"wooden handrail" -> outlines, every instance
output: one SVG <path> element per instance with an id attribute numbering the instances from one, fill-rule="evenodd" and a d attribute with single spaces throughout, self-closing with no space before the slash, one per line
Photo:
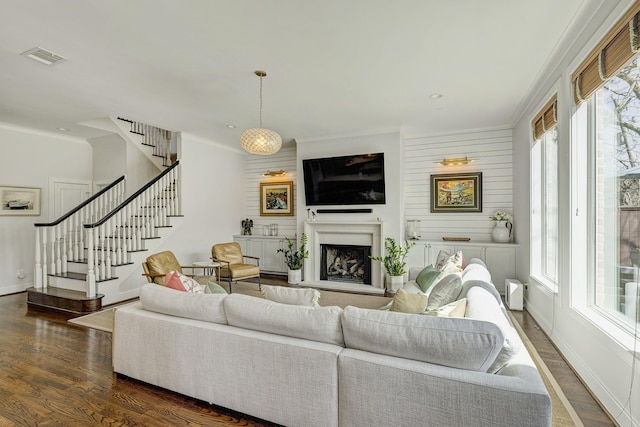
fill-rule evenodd
<path id="1" fill-rule="evenodd" d="M 48 227 L 55 226 L 59 224 L 101 196 L 117 185 L 119 183 L 125 180 L 126 176 L 123 175 L 104 188 L 68 212 L 56 220 L 52 222 L 48 223 L 35 223 L 34 226 L 37 227 Z"/>
<path id="2" fill-rule="evenodd" d="M 84 228 L 92 228 L 99 227 L 134 200 L 138 197 L 153 185 L 179 165 L 179 161 L 177 161 L 161 173 L 155 178 L 140 189 L 115 208 L 105 216 L 97 222 L 90 224 L 84 224 Z"/>

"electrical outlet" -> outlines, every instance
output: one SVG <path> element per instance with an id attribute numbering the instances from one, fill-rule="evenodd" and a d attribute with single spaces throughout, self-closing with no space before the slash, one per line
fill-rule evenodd
<path id="1" fill-rule="evenodd" d="M 22 279 L 26 278 L 26 275 L 23 269 L 19 269 L 17 273 L 17 277 L 18 279 Z"/>

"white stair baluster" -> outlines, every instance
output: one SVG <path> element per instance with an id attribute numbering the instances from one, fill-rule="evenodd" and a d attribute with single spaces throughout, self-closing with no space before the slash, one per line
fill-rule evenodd
<path id="1" fill-rule="evenodd" d="M 40 240 L 40 236 L 42 228 L 36 226 L 35 255 L 34 283 L 34 287 L 37 289 L 41 289 L 43 286 L 43 281 L 42 270 L 41 257 L 42 249 Z"/>
<path id="2" fill-rule="evenodd" d="M 67 255 L 68 238 L 67 233 L 67 226 L 70 219 L 66 219 L 62 224 L 62 231 L 61 252 L 62 250 L 61 257 L 62 255 L 61 264 L 61 270 L 63 274 L 66 274 L 68 270 L 68 266 L 67 264 L 68 260 Z"/>

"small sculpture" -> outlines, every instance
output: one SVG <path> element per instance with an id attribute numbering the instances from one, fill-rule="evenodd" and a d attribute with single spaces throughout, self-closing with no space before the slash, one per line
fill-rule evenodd
<path id="1" fill-rule="evenodd" d="M 242 229 L 243 227 L 242 234 L 243 235 L 252 235 L 253 220 L 247 218 L 247 219 L 241 221 Z"/>

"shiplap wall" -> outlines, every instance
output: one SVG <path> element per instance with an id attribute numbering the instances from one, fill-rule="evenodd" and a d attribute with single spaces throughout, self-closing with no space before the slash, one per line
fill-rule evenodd
<path id="1" fill-rule="evenodd" d="M 251 155 L 247 156 L 246 167 L 246 216 L 238 219 L 238 230 L 233 234 L 241 234 L 242 229 L 241 222 L 244 218 L 252 219 L 254 224 L 253 235 L 263 235 L 263 225 L 274 223 L 278 224 L 278 235 L 292 237 L 296 235 L 296 222 L 297 212 L 295 212 L 296 200 L 298 189 L 296 185 L 296 148 L 294 143 L 292 146 L 284 147 L 277 153 L 269 156 Z M 285 181 L 293 181 L 293 196 L 294 216 L 260 216 L 260 182 L 283 182 Z M 281 169 L 286 172 L 286 176 L 268 177 L 262 175 L 268 170 L 274 171 Z"/>
<path id="2" fill-rule="evenodd" d="M 474 241 L 490 241 L 494 224 L 488 217 L 497 210 L 512 212 L 512 196 L 513 192 L 512 177 L 512 129 L 494 129 L 455 134 L 415 138 L 405 138 L 405 188 L 405 220 L 420 220 L 421 240 L 440 240 L 443 236 L 462 237 L 469 237 Z M 459 172 L 483 172 L 483 194 L 482 201 L 483 211 L 479 213 L 430 213 L 431 200 L 430 181 L 430 174 L 454 173 Z M 444 159 L 465 156 L 476 160 L 469 165 L 444 167 L 435 163 Z"/>

